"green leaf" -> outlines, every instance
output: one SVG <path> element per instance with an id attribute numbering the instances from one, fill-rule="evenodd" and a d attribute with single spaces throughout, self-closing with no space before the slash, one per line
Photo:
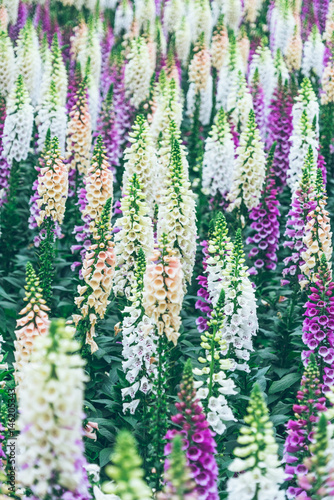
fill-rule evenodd
<path id="1" fill-rule="evenodd" d="M 99 455 L 99 459 L 100 465 L 101 468 L 105 466 L 110 460 L 110 457 L 113 450 L 114 449 L 110 447 L 102 450 L 101 451 Z"/>
<path id="2" fill-rule="evenodd" d="M 273 382 L 269 389 L 269 394 L 272 394 L 283 391 L 290 387 L 295 383 L 300 380 L 301 376 L 297 373 L 292 373 L 288 374 L 283 377 L 278 381 Z"/>

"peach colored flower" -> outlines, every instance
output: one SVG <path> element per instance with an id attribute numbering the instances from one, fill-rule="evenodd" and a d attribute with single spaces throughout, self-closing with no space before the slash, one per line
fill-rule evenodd
<path id="1" fill-rule="evenodd" d="M 147 316 L 152 317 L 157 327 L 159 335 L 165 334 L 168 340 L 173 342 L 175 346 L 179 336 L 179 330 L 181 322 L 180 315 L 184 294 L 182 282 L 183 282 L 183 273 L 180 259 L 175 255 L 175 251 L 167 246 L 166 238 L 163 234 L 162 241 L 162 250 L 159 252 L 155 251 L 151 259 L 151 263 L 147 267 L 144 279 L 144 286 L 143 303 Z M 153 262 L 158 258 L 158 262 Z"/>
<path id="2" fill-rule="evenodd" d="M 217 26 L 217 28 L 212 37 L 211 49 L 212 65 L 218 71 L 220 71 L 222 67 L 228 52 L 228 48 L 229 44 L 228 34 L 227 30 L 224 25 Z"/>
<path id="3" fill-rule="evenodd" d="M 69 169 L 76 169 L 81 174 L 86 174 L 89 166 L 91 143 L 92 139 L 91 120 L 89 111 L 86 84 L 86 79 L 84 79 L 78 90 L 76 96 L 76 100 L 69 114 L 70 118 L 68 123 L 66 145 L 66 157 L 69 163 Z"/>
<path id="4" fill-rule="evenodd" d="M 49 308 L 45 305 L 45 301 L 42 296 L 42 290 L 40 287 L 39 281 L 34 270 L 30 264 L 27 265 L 26 290 L 26 295 L 24 300 L 29 303 L 20 311 L 21 318 L 17 320 L 15 333 L 17 338 L 14 342 L 15 350 L 14 354 L 15 360 L 13 365 L 15 370 L 14 375 L 15 381 L 18 386 L 22 380 L 21 372 L 25 364 L 28 362 L 31 355 L 36 337 L 47 335 L 49 324 L 48 314 Z"/>
<path id="5" fill-rule="evenodd" d="M 95 431 L 98 430 L 99 430 L 98 424 L 94 422 L 90 422 L 90 420 L 86 425 L 84 429 L 84 434 L 86 438 L 93 439 L 95 442 L 97 439 L 97 435 Z"/>
<path id="6" fill-rule="evenodd" d="M 325 69 L 323 73 L 322 80 L 322 88 L 323 92 L 321 95 L 321 104 L 323 105 L 334 102 L 334 65 L 332 60 L 330 60 Z M 334 30 L 334 25 L 333 28 Z"/>
<path id="7" fill-rule="evenodd" d="M 91 220 L 89 226 L 89 230 L 95 236 L 97 224 L 100 219 L 105 204 L 108 199 L 113 197 L 113 175 L 108 162 L 101 136 L 97 137 L 97 143 L 94 152 L 91 164 L 88 169 L 85 180 L 87 205 L 83 212 L 83 216 L 88 215 Z"/>
<path id="8" fill-rule="evenodd" d="M 211 67 L 211 57 L 210 52 L 204 41 L 202 35 L 195 46 L 193 59 L 191 61 L 189 67 L 189 82 L 195 84 L 195 92 L 197 93 L 201 91 L 206 89 L 208 79 L 209 79 Z"/>
<path id="9" fill-rule="evenodd" d="M 37 200 L 37 204 L 40 209 L 39 213 L 36 217 L 36 221 L 39 227 L 42 224 L 45 218 L 52 218 L 54 222 L 62 223 L 65 212 L 65 207 L 68 191 L 68 174 L 67 169 L 60 155 L 58 139 L 55 137 L 52 141 L 50 149 L 43 157 L 43 166 L 40 170 L 38 177 L 38 184 L 37 191 L 40 198 Z"/>

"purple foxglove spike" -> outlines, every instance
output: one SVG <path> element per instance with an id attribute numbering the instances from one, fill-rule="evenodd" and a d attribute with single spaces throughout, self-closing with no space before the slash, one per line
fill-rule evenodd
<path id="1" fill-rule="evenodd" d="M 280 233 L 278 220 L 280 216 L 279 205 L 277 198 L 278 191 L 275 185 L 274 179 L 268 179 L 265 190 L 262 202 L 256 207 L 251 210 L 249 217 L 252 222 L 250 227 L 256 232 L 247 239 L 247 244 L 254 244 L 248 256 L 254 263 L 255 269 L 260 269 L 264 267 L 269 270 L 275 270 L 277 263 L 277 253 Z"/>
<path id="2" fill-rule="evenodd" d="M 268 118 L 267 126 L 268 130 L 267 146 L 269 149 L 276 140 L 276 146 L 272 170 L 276 177 L 277 186 L 282 187 L 286 184 L 287 173 L 289 166 L 289 158 L 290 144 L 289 139 L 292 133 L 292 116 L 293 98 L 291 94 L 291 91 L 285 83 L 280 83 L 275 91 L 270 107 L 271 109 Z"/>
<path id="3" fill-rule="evenodd" d="M 12 40 L 16 41 L 20 31 L 25 25 L 28 18 L 29 13 L 29 9 L 28 5 L 21 0 L 19 4 L 17 21 L 15 25 L 11 25 L 9 28 L 9 34 Z"/>
<path id="4" fill-rule="evenodd" d="M 325 29 L 327 13 L 328 13 L 329 1 L 330 0 L 313 0 L 313 5 L 315 21 L 319 29 L 320 33 L 323 33 Z"/>

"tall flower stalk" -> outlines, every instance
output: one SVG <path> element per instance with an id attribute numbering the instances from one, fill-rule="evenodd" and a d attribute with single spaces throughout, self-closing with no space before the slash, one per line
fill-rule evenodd
<path id="1" fill-rule="evenodd" d="M 285 472 L 286 478 L 289 482 L 287 493 L 289 500 L 298 497 L 303 491 L 306 496 L 308 492 L 299 487 L 297 483 L 298 476 L 305 474 L 307 470 L 303 462 L 305 458 L 310 457 L 310 446 L 313 441 L 313 428 L 315 424 L 319 419 L 319 414 L 326 410 L 325 402 L 326 398 L 322 396 L 320 375 L 315 356 L 311 355 L 302 377 L 300 389 L 297 393 L 297 404 L 293 404 L 294 418 L 290 420 L 287 425 L 287 430 L 288 434 L 285 442 L 284 459 L 286 463 Z"/>
<path id="2" fill-rule="evenodd" d="M 101 217 L 106 202 L 109 198 L 113 199 L 113 174 L 109 163 L 107 159 L 106 150 L 101 136 L 98 135 L 90 163 L 83 181 L 84 187 L 79 188 L 79 203 L 83 225 L 75 226 L 74 231 L 75 237 L 77 241 L 77 245 L 72 246 L 72 252 L 80 250 L 82 259 L 84 259 L 86 250 L 92 243 L 92 239 L 96 233 L 98 223 Z M 75 265 L 80 265 L 80 262 L 76 262 Z"/>
<path id="3" fill-rule="evenodd" d="M 57 229 L 62 224 L 65 212 L 65 207 L 68 191 L 68 177 L 67 170 L 60 155 L 58 139 L 55 137 L 51 142 L 49 151 L 45 151 L 43 155 L 44 165 L 40 170 L 38 177 L 37 191 L 39 197 L 36 202 L 40 211 L 36 217 L 37 224 L 40 228 L 39 263 L 39 276 L 44 297 L 48 306 L 51 307 L 52 303 L 52 284 L 54 276 L 54 247 L 55 236 Z"/>
<path id="4" fill-rule="evenodd" d="M 119 498 L 122 500 L 151 500 L 152 496 L 152 492 L 145 482 L 143 477 L 145 472 L 141 469 L 142 461 L 137 450 L 136 442 L 132 435 L 127 431 L 121 431 L 116 438 L 116 442 L 113 454 L 111 455 L 112 465 L 108 465 L 106 469 L 106 473 L 113 481 L 104 485 L 103 490 L 108 498 Z M 109 494 L 116 494 L 116 496 Z"/>
<path id="5" fill-rule="evenodd" d="M 15 371 L 14 376 L 17 386 L 22 382 L 22 372 L 25 365 L 29 360 L 34 347 L 35 340 L 40 336 L 44 336 L 48 333 L 49 323 L 48 315 L 49 309 L 47 306 L 42 294 L 43 290 L 40 286 L 40 282 L 31 264 L 28 263 L 26 269 L 26 279 L 25 294 L 24 301 L 28 303 L 20 312 L 21 317 L 17 321 L 17 328 L 15 332 L 16 336 L 16 341 L 14 341 L 15 353 L 14 351 L 15 360 L 14 367 Z"/>
<path id="6" fill-rule="evenodd" d="M 98 223 L 92 245 L 87 250 L 83 264 L 82 274 L 83 278 L 83 284 L 78 286 L 78 295 L 75 299 L 75 303 L 81 313 L 73 315 L 73 319 L 78 330 L 78 334 L 90 347 L 90 353 L 97 351 L 98 347 L 94 339 L 96 335 L 95 327 L 98 317 L 103 318 L 106 312 L 112 287 L 112 281 L 115 269 L 115 260 L 114 245 L 111 239 L 111 228 L 110 224 L 111 210 L 111 197 L 106 202 L 100 219 Z"/>
<path id="7" fill-rule="evenodd" d="M 288 219 L 286 225 L 285 235 L 286 239 L 282 245 L 289 249 L 289 254 L 284 260 L 285 267 L 283 271 L 283 285 L 290 283 L 296 286 L 303 278 L 301 267 L 304 263 L 302 255 L 306 248 L 304 243 L 305 229 L 309 212 L 315 208 L 315 204 L 313 192 L 314 187 L 311 183 L 310 177 L 311 173 L 310 171 L 314 166 L 312 149 L 310 149 L 303 168 L 301 178 L 292 196 L 291 207 L 288 213 Z"/>
<path id="8" fill-rule="evenodd" d="M 203 160 L 202 181 L 202 188 L 204 193 L 214 197 L 224 198 L 230 189 L 231 186 L 235 160 L 234 159 L 235 153 L 233 139 L 230 131 L 230 127 L 224 110 L 221 107 L 216 116 L 214 122 L 208 137 L 205 142 L 205 148 Z"/>
<path id="9" fill-rule="evenodd" d="M 196 245 L 195 244 L 197 234 L 196 223 L 195 202 L 188 178 L 183 166 L 182 153 L 178 140 L 172 139 L 172 149 L 170 162 L 164 183 L 161 200 L 159 204 L 158 221 L 157 230 L 159 239 L 164 232 L 169 235 L 170 243 L 175 250 L 177 255 L 181 261 L 185 278 L 190 283 L 195 260 Z"/>
<path id="10" fill-rule="evenodd" d="M 87 379 L 83 367 L 84 363 L 77 353 L 79 346 L 73 339 L 74 329 L 65 325 L 65 320 L 56 320 L 51 323 L 49 333 L 36 339 L 35 346 L 30 362 L 24 367 L 20 389 L 19 412 L 18 425 L 21 431 L 17 441 L 21 451 L 18 455 L 18 484 L 31 490 L 34 496 L 42 500 L 49 498 L 60 498 L 64 495 L 70 499 L 79 498 L 83 500 L 90 500 L 89 483 L 85 469 L 86 461 L 83 454 L 82 427 L 82 416 L 84 383 Z"/>
<path id="11" fill-rule="evenodd" d="M 133 283 L 131 289 L 131 293 L 129 297 L 129 305 L 124 308 L 123 313 L 123 319 L 121 325 L 123 335 L 122 340 L 122 353 L 124 360 L 122 364 L 123 369 L 126 376 L 127 386 L 122 389 L 123 409 L 124 413 L 129 410 L 133 415 L 142 399 L 144 404 L 146 404 L 146 395 L 152 391 L 153 381 L 157 375 L 156 364 L 152 361 L 156 358 L 157 342 L 156 328 L 154 322 L 146 314 L 143 307 L 143 295 L 144 275 L 146 268 L 146 264 L 145 255 L 142 249 L 138 249 L 137 264 L 134 273 Z"/>
<path id="12" fill-rule="evenodd" d="M 263 268 L 270 270 L 276 270 L 278 244 L 280 235 L 279 230 L 279 218 L 280 214 L 279 207 L 279 202 L 277 198 L 278 191 L 276 187 L 272 169 L 272 165 L 275 152 L 276 143 L 275 142 L 269 153 L 267 160 L 267 175 L 261 201 L 258 206 L 253 208 L 248 217 L 253 221 L 250 226 L 254 233 L 247 240 L 247 244 L 254 244 L 247 256 L 255 260 L 254 264 L 256 274 Z"/>
<path id="13" fill-rule="evenodd" d="M 284 491 L 279 491 L 280 485 L 283 481 L 284 474 L 278 459 L 278 446 L 275 441 L 272 422 L 269 419 L 268 410 L 258 384 L 253 387 L 247 410 L 247 414 L 244 419 L 246 425 L 241 428 L 239 436 L 237 440 L 239 446 L 234 449 L 234 454 L 236 457 L 229 467 L 229 470 L 238 474 L 228 480 L 227 488 L 228 494 L 228 500 L 236 500 L 242 498 L 247 498 L 269 500 L 284 500 L 285 496 Z"/>
<path id="14" fill-rule="evenodd" d="M 266 172 L 265 165 L 265 160 L 264 145 L 260 139 L 259 132 L 255 122 L 255 115 L 253 111 L 250 111 L 247 126 L 240 136 L 240 145 L 237 149 L 237 159 L 235 165 L 231 189 L 228 195 L 228 199 L 230 202 L 228 209 L 230 211 L 237 209 L 241 222 L 244 226 L 245 219 L 248 215 L 248 211 L 257 206 L 260 200 Z"/>
<path id="15" fill-rule="evenodd" d="M 22 75 L 19 75 L 13 88 L 7 99 L 6 117 L 4 125 L 3 138 L 3 155 L 11 165 L 14 158 L 18 162 L 27 158 L 29 150 L 33 127 L 33 109 Z M 24 127 L 21 126 L 24 122 Z"/>
<path id="16" fill-rule="evenodd" d="M 196 485 L 194 492 L 204 500 L 219 500 L 218 491 L 217 487 L 218 469 L 216 461 L 214 456 L 216 452 L 216 444 L 214 438 L 214 433 L 209 429 L 209 425 L 206 419 L 201 406 L 196 396 L 196 392 L 194 385 L 191 361 L 188 359 L 184 368 L 182 381 L 178 395 L 179 402 L 175 403 L 178 413 L 171 418 L 176 428 L 167 432 L 166 439 L 169 441 L 165 448 L 165 453 L 168 457 L 172 450 L 172 441 L 177 434 L 180 434 L 183 439 L 183 447 L 186 452 L 187 464 L 190 468 L 191 476 Z"/>
<path id="17" fill-rule="evenodd" d="M 185 454 L 182 448 L 183 446 L 181 435 L 176 434 L 172 442 L 172 449 L 169 458 L 170 459 L 169 468 L 164 475 L 165 485 L 163 491 L 158 493 L 157 500 L 168 500 L 172 497 L 176 500 L 197 500 L 198 496 L 195 490 L 196 483 L 191 478 L 191 474 L 190 469 L 187 465 Z"/>
<path id="18" fill-rule="evenodd" d="M 117 268 L 115 273 L 113 289 L 116 296 L 123 296 L 127 299 L 131 293 L 131 289 L 133 282 L 133 275 L 139 250 L 142 249 L 147 257 L 153 251 L 153 227 L 145 197 L 136 173 L 128 179 L 128 183 L 124 188 L 124 196 L 121 201 L 122 217 L 118 219 L 116 223 L 119 230 L 115 235 L 115 242 L 116 264 Z"/>

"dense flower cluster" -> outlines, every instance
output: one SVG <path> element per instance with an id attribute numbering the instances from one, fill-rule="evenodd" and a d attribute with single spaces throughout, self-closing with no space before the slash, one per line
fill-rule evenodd
<path id="1" fill-rule="evenodd" d="M 151 214 L 153 213 L 156 190 L 155 182 L 156 166 L 156 156 L 148 123 L 142 115 L 138 115 L 129 135 L 129 141 L 132 145 L 125 149 L 123 157 L 125 161 L 124 165 L 123 186 L 126 187 L 130 179 L 136 174 Z"/>
<path id="2" fill-rule="evenodd" d="M 276 177 L 276 181 L 280 186 L 286 184 L 286 178 L 289 165 L 289 158 L 290 144 L 289 140 L 293 130 L 292 123 L 292 112 L 293 100 L 291 94 L 291 90 L 288 83 L 283 81 L 282 77 L 280 77 L 277 88 L 274 93 L 270 106 L 270 109 L 268 117 L 268 125 L 269 129 L 267 143 L 270 148 L 275 141 L 276 143 L 275 153 L 272 167 Z"/>
<path id="3" fill-rule="evenodd" d="M 278 244 L 280 235 L 279 228 L 279 218 L 280 214 L 279 207 L 279 202 L 277 198 L 277 189 L 271 171 L 274 153 L 275 144 L 267 159 L 267 169 L 270 171 L 266 181 L 264 190 L 262 195 L 262 199 L 258 206 L 253 208 L 248 217 L 253 221 L 250 226 L 256 233 L 247 239 L 246 243 L 255 245 L 251 249 L 248 255 L 249 258 L 256 259 L 254 263 L 256 270 L 264 267 L 270 270 L 276 270 Z"/>
<path id="4" fill-rule="evenodd" d="M 113 199 L 113 174 L 107 160 L 106 151 L 101 136 L 98 136 L 88 170 L 83 180 L 85 186 L 78 190 L 78 204 L 80 208 L 83 225 L 75 226 L 74 231 L 77 244 L 72 246 L 72 252 L 80 251 L 81 258 L 84 259 L 86 251 L 92 243 L 91 239 L 96 233 L 96 227 L 102 213 L 105 204 L 108 199 Z M 81 265 L 81 262 L 74 262 L 73 268 Z"/>
<path id="5" fill-rule="evenodd" d="M 263 88 L 259 80 L 258 68 L 256 68 L 250 89 L 251 91 L 256 122 L 258 126 L 260 133 L 261 140 L 265 143 L 266 137 L 266 116 L 265 97 Z"/>
<path id="6" fill-rule="evenodd" d="M 305 249 L 305 245 L 303 241 L 305 234 L 305 229 L 308 213 L 315 208 L 315 203 L 313 197 L 313 188 L 310 182 L 310 163 L 312 160 L 312 154 L 310 150 L 311 155 L 309 155 L 308 160 L 302 171 L 302 176 L 292 196 L 291 207 L 289 211 L 285 234 L 286 239 L 283 244 L 284 247 L 289 248 L 289 254 L 284 260 L 285 266 L 290 266 L 283 269 L 284 284 L 288 283 L 290 279 L 288 276 L 294 276 L 300 280 L 302 277 L 300 268 L 303 264 L 302 253 Z"/>
<path id="7" fill-rule="evenodd" d="M 5 31 L 0 31 L 0 75 L 1 95 L 6 98 L 12 90 L 14 84 L 15 76 L 15 56 L 14 51 L 11 40 Z"/>
<path id="8" fill-rule="evenodd" d="M 194 491 L 196 484 L 191 478 L 191 473 L 189 468 L 186 464 L 186 458 L 182 449 L 183 445 L 181 435 L 176 434 L 172 442 L 172 449 L 169 458 L 169 468 L 164 474 L 165 484 L 163 492 L 158 493 L 157 500 L 168 500 L 172 498 L 176 500 L 197 500 L 198 498 L 196 491 Z"/>
<path id="9" fill-rule="evenodd" d="M 312 355 L 302 377 L 300 389 L 297 394 L 298 403 L 293 405 L 293 410 L 295 415 L 294 419 L 289 421 L 287 425 L 288 433 L 285 443 L 285 448 L 284 459 L 286 463 L 285 471 L 286 477 L 290 485 L 287 491 L 287 496 L 289 500 L 295 498 L 302 493 L 303 489 L 298 487 L 296 481 L 298 476 L 305 474 L 307 470 L 303 463 L 303 459 L 310 456 L 310 445 L 312 441 L 314 423 L 318 421 L 320 412 L 326 411 L 325 403 L 326 399 L 322 394 L 321 389 L 320 375 L 315 358 Z M 305 490 L 303 494 L 308 494 Z"/>
<path id="10" fill-rule="evenodd" d="M 36 202 L 39 209 L 38 215 L 36 218 L 37 225 L 40 226 L 46 218 L 52 219 L 55 223 L 62 224 L 65 212 L 65 207 L 68 191 L 68 178 L 67 169 L 62 160 L 60 153 L 58 138 L 56 136 L 51 142 L 49 151 L 45 151 L 43 158 L 44 166 L 39 170 L 38 177 L 37 193 L 39 197 Z"/>
<path id="11" fill-rule="evenodd" d="M 194 85 L 195 93 L 197 93 L 206 88 L 208 79 L 210 74 L 211 64 L 211 60 L 210 53 L 208 47 L 206 47 L 204 39 L 204 32 L 200 37 L 193 50 L 194 54 L 189 66 L 189 82 Z"/>
<path id="12" fill-rule="evenodd" d="M 69 119 L 66 136 L 67 135 L 66 143 L 67 161 L 70 169 L 78 174 L 85 175 L 89 166 L 91 142 L 91 120 L 88 107 L 87 91 L 86 86 L 86 78 L 81 83 L 75 97 L 73 106 L 69 114 Z"/>
<path id="13" fill-rule="evenodd" d="M 226 112 L 227 109 L 227 101 L 229 94 L 231 90 L 235 84 L 239 71 L 244 72 L 243 64 L 239 48 L 238 48 L 236 40 L 235 35 L 231 34 L 229 38 L 228 52 L 219 73 L 219 79 L 217 85 L 216 107 L 223 107 Z"/>
<path id="14" fill-rule="evenodd" d="M 223 17 L 221 16 L 218 21 L 216 28 L 212 36 L 211 49 L 212 62 L 212 66 L 218 71 L 220 71 L 223 65 L 224 61 L 227 56 L 228 45 L 229 41 L 228 34 L 226 28 L 223 23 Z"/>
<path id="15" fill-rule="evenodd" d="M 249 279 L 249 275 L 248 270 L 244 263 L 245 259 L 240 230 L 238 230 L 234 241 L 233 248 L 226 257 L 226 266 L 222 274 L 221 281 L 217 282 L 212 301 L 214 305 L 218 302 L 220 290 L 224 290 L 224 311 L 225 319 L 222 328 L 222 337 L 226 344 L 222 351 L 231 358 L 232 368 L 248 372 L 249 367 L 247 362 L 253 349 L 252 342 L 252 337 L 257 334 L 258 326 L 255 295 L 252 285 Z"/>
<path id="16" fill-rule="evenodd" d="M 144 37 L 140 37 L 133 40 L 131 44 L 131 50 L 128 56 L 129 61 L 128 62 L 125 69 L 125 85 L 127 90 L 127 94 L 130 98 L 131 104 L 137 109 L 149 95 L 151 73 L 151 69 L 148 46 Z"/>
<path id="17" fill-rule="evenodd" d="M 258 385 L 255 385 L 252 392 L 247 410 L 247 414 L 244 419 L 247 426 L 242 427 L 237 441 L 239 445 L 234 450 L 235 459 L 229 467 L 232 472 L 238 473 L 238 475 L 230 478 L 227 485 L 228 497 L 229 500 L 236 500 L 241 498 L 244 500 L 251 500 L 256 496 L 264 500 L 284 500 L 285 496 L 284 491 L 279 491 L 280 484 L 283 482 L 283 470 L 281 469 L 277 454 L 279 450 L 274 438 L 273 425 L 269 419 L 267 406 L 264 401 L 263 396 Z"/>
<path id="18" fill-rule="evenodd" d="M 216 445 L 213 436 L 213 432 L 209 429 L 209 425 L 197 398 L 193 379 L 191 363 L 189 359 L 185 365 L 182 383 L 178 394 L 180 402 L 175 404 L 178 411 L 177 415 L 172 416 L 172 422 L 182 429 L 169 430 L 165 438 L 170 441 L 166 446 L 165 453 L 168 457 L 172 450 L 172 442 L 176 434 L 180 434 L 183 439 L 183 448 L 185 448 L 188 465 L 190 469 L 191 476 L 196 484 L 195 492 L 197 493 L 198 497 L 204 500 L 218 500 L 219 496 L 217 490 L 216 479 L 218 475 L 218 470 L 214 455 L 216 451 Z M 167 470 L 169 465 L 167 461 Z"/>
<path id="19" fill-rule="evenodd" d="M 168 235 L 171 246 L 175 249 L 177 255 L 181 260 L 185 279 L 190 282 L 192 274 L 195 258 L 196 247 L 195 243 L 197 234 L 196 224 L 195 201 L 182 161 L 182 152 L 178 141 L 172 138 L 172 148 L 170 162 L 164 183 L 161 199 L 159 204 L 158 221 L 158 238 L 160 238 L 164 233 Z"/>
<path id="20" fill-rule="evenodd" d="M 201 369 L 194 369 L 194 374 L 199 376 L 208 375 L 205 379 L 196 382 L 196 388 L 200 387 L 197 393 L 197 397 L 203 401 L 203 405 L 206 410 L 207 418 L 208 422 L 214 431 L 219 435 L 224 433 L 226 429 L 226 422 L 236 420 L 225 396 L 237 394 L 235 384 L 233 380 L 227 378 L 225 371 L 234 368 L 232 361 L 225 359 L 226 343 L 222 333 L 224 322 L 224 301 L 225 295 L 223 289 L 218 300 L 210 316 L 211 316 L 207 324 L 207 329 L 201 336 L 201 346 L 204 350 L 205 357 L 199 357 L 198 359 L 202 367 Z"/>
<path id="21" fill-rule="evenodd" d="M 102 104 L 101 110 L 98 119 L 97 129 L 103 140 L 109 164 L 113 167 L 113 171 L 115 172 L 115 167 L 119 166 L 121 154 L 121 140 L 119 131 L 116 122 L 116 113 L 114 99 L 114 91 L 112 83 Z"/>
<path id="22" fill-rule="evenodd" d="M 130 385 L 122 389 L 122 399 L 126 400 L 123 404 L 123 412 L 129 411 L 134 413 L 140 401 L 136 395 L 139 389 L 144 396 L 152 390 L 152 377 L 156 377 L 156 367 L 152 360 L 156 355 L 156 344 L 157 338 L 153 321 L 146 315 L 142 306 L 143 296 L 143 279 L 146 267 L 145 254 L 141 248 L 138 253 L 136 270 L 134 272 L 133 283 L 129 297 L 130 305 L 125 307 L 123 312 L 122 331 L 123 336 L 122 341 L 123 348 L 122 353 L 124 360 L 122 365 L 127 381 Z"/>
<path id="23" fill-rule="evenodd" d="M 49 309 L 46 305 L 42 295 L 42 290 L 40 287 L 40 282 L 32 266 L 28 262 L 26 273 L 25 300 L 27 304 L 20 312 L 21 318 L 17 320 L 16 341 L 14 341 L 15 351 L 15 362 L 14 364 L 16 385 L 22 383 L 22 374 L 24 366 L 28 362 L 32 352 L 36 338 L 47 334 L 49 325 L 48 313 Z"/>
<path id="24" fill-rule="evenodd" d="M 215 197 L 218 193 L 222 198 L 228 193 L 231 186 L 233 171 L 235 153 L 233 139 L 230 130 L 229 124 L 224 110 L 221 108 L 217 114 L 215 120 L 205 144 L 205 150 L 203 160 L 202 185 L 204 193 Z"/>
<path id="25" fill-rule="evenodd" d="M 117 224 L 118 231 L 115 235 L 114 239 L 115 243 L 116 262 L 117 268 L 115 274 L 113 288 L 115 295 L 125 295 L 127 298 L 131 292 L 134 271 L 139 250 L 142 249 L 147 257 L 151 254 L 154 246 L 152 221 L 149 215 L 149 211 L 141 185 L 135 172 L 129 180 L 127 185 L 124 185 L 125 191 L 121 203 L 122 217 L 118 219 Z"/>
<path id="26" fill-rule="evenodd" d="M 310 499 L 318 497 L 320 499 L 327 499 L 334 495 L 333 486 L 333 448 L 334 444 L 333 437 L 333 430 L 332 425 L 328 432 L 328 424 L 326 414 L 322 413 L 313 435 L 313 441 L 310 445 L 311 456 L 304 459 L 304 465 L 305 469 L 298 477 L 298 484 L 302 490 L 301 494 L 296 496 L 296 500 Z M 306 489 L 306 495 L 303 493 Z"/>
<path id="27" fill-rule="evenodd" d="M 286 53 L 286 63 L 288 70 L 292 72 L 295 71 L 299 71 L 301 67 L 302 59 L 303 44 L 301 37 L 300 21 L 295 24 L 293 35 L 290 37 Z"/>
<path id="28" fill-rule="evenodd" d="M 270 105 L 277 83 L 275 67 L 272 55 L 269 47 L 261 44 L 257 48 L 252 58 L 250 65 L 249 82 L 253 81 L 256 73 L 258 72 L 259 84 L 262 86 L 264 93 L 265 113 L 268 114 Z"/>
<path id="29" fill-rule="evenodd" d="M 26 87 L 31 99 L 33 105 L 35 106 L 39 100 L 40 96 L 40 87 L 42 66 L 41 65 L 41 58 L 39 48 L 39 43 L 37 33 L 30 19 L 28 19 L 25 25 L 19 34 L 16 47 L 16 63 L 18 74 L 22 75 Z"/>
<path id="30" fill-rule="evenodd" d="M 334 360 L 334 336 L 333 332 L 334 324 L 334 310 L 333 306 L 334 298 L 334 284 L 331 280 L 331 276 L 326 259 L 325 254 L 322 254 L 317 272 L 314 277 L 314 281 L 309 288 L 309 293 L 306 305 L 305 318 L 303 324 L 303 332 L 302 339 L 308 350 L 303 352 L 303 358 L 307 360 L 312 352 L 316 355 L 317 360 L 321 363 L 322 368 L 321 373 L 321 377 L 326 389 L 332 386 L 334 374 L 332 368 Z"/>
<path id="31" fill-rule="evenodd" d="M 90 500 L 91 496 L 89 492 L 89 484 L 84 466 L 86 462 L 83 455 L 82 426 L 83 391 L 86 378 L 83 368 L 83 362 L 78 354 L 74 354 L 80 346 L 73 340 L 74 330 L 66 325 L 63 320 L 56 320 L 51 323 L 49 333 L 36 339 L 30 362 L 23 369 L 20 388 L 19 415 L 18 425 L 21 431 L 18 440 L 20 452 L 17 458 L 19 467 L 18 476 L 19 484 L 31 489 L 35 498 L 44 499 L 53 496 L 60 487 L 68 499 Z"/>
<path id="32" fill-rule="evenodd" d="M 95 327 L 98 317 L 103 318 L 107 308 L 112 287 L 112 281 L 115 269 L 115 258 L 114 245 L 111 240 L 110 225 L 111 198 L 109 198 L 106 203 L 100 220 L 97 226 L 97 233 L 93 239 L 93 243 L 87 250 L 83 264 L 82 273 L 84 284 L 78 286 L 78 291 L 79 295 L 75 299 L 75 303 L 80 310 L 80 314 L 73 315 L 73 319 L 76 325 L 80 323 L 79 328 L 83 328 L 86 339 L 86 343 L 90 345 L 92 354 L 99 348 L 94 340 L 95 334 Z"/>
<path id="33" fill-rule="evenodd" d="M 20 75 L 8 97 L 7 102 L 6 116 L 3 134 L 3 154 L 10 164 L 15 160 L 18 161 L 25 160 L 28 155 L 33 126 L 33 108 L 30 103 L 30 99 L 24 83 L 23 77 Z"/>
<path id="34" fill-rule="evenodd" d="M 82 215 L 89 217 L 89 231 L 94 237 L 97 230 L 97 226 L 99 222 L 105 205 L 108 199 L 113 199 L 113 175 L 110 169 L 110 166 L 107 160 L 106 152 L 104 146 L 101 136 L 98 136 L 90 165 L 88 168 L 85 178 L 86 199 L 87 203 Z"/>
<path id="35" fill-rule="evenodd" d="M 234 83 L 231 88 L 230 92 L 227 98 L 226 110 L 230 112 L 231 120 L 235 127 L 238 133 L 243 132 L 246 128 L 248 126 L 248 122 L 251 110 L 253 110 L 253 101 L 251 93 L 247 85 L 246 79 L 240 70 Z"/>
<path id="36" fill-rule="evenodd" d="M 309 79 L 305 78 L 302 83 L 300 91 L 295 100 L 292 111 L 292 115 L 293 131 L 291 137 L 291 146 L 289 156 L 289 168 L 287 174 L 287 182 L 291 190 L 293 190 L 300 177 L 301 173 L 309 147 L 312 147 L 314 158 L 317 162 L 318 152 L 318 125 L 319 105 Z"/>
<path id="37" fill-rule="evenodd" d="M 232 186 L 227 199 L 231 202 L 229 209 L 231 211 L 236 208 L 240 210 L 244 207 L 249 210 L 257 206 L 260 200 L 261 192 L 265 177 L 265 159 L 264 146 L 259 137 L 259 131 L 255 123 L 255 116 L 253 110 L 249 114 L 248 124 L 246 128 L 242 133 L 240 137 L 240 144 L 237 150 L 237 157 L 233 174 Z"/>
<path id="38" fill-rule="evenodd" d="M 159 335 L 164 335 L 176 345 L 179 335 L 179 331 L 181 323 L 180 313 L 182 306 L 184 293 L 182 284 L 184 279 L 182 267 L 179 259 L 169 243 L 167 235 L 163 234 L 158 245 L 161 249 L 157 249 L 150 258 L 151 262 L 147 267 L 144 279 L 144 288 L 143 303 L 146 314 L 154 320 Z"/>
<path id="39" fill-rule="evenodd" d="M 334 102 L 334 67 L 332 59 L 327 65 L 322 75 L 322 86 L 323 92 L 321 96 L 321 104 L 324 105 Z"/>
<path id="40" fill-rule="evenodd" d="M 312 198 L 314 202 L 314 207 L 308 212 L 307 219 L 303 241 L 305 248 L 301 255 L 304 263 L 301 267 L 301 271 L 307 276 L 310 281 L 314 281 L 314 277 L 319 269 L 322 255 L 324 255 L 329 269 L 331 269 L 332 253 L 332 234 L 330 230 L 330 224 L 329 213 L 326 209 L 327 199 L 326 193 L 323 184 L 322 172 L 318 168 L 316 183 Z"/>
<path id="41" fill-rule="evenodd" d="M 3 153 L 4 146 L 3 145 L 3 141 L 0 141 L 0 209 L 5 202 L 7 197 L 7 193 L 9 185 L 10 171 L 10 165 L 7 159 Z M 6 108 L 5 99 L 0 96 L 0 134 L 3 138 L 4 125 L 6 117 Z"/>
<path id="42" fill-rule="evenodd" d="M 313 74 L 320 78 L 322 77 L 324 66 L 324 57 L 325 47 L 321 39 L 321 35 L 316 25 L 315 25 L 312 30 L 307 40 L 304 45 L 302 65 L 302 71 L 304 76 L 310 78 L 312 73 Z"/>
<path id="43" fill-rule="evenodd" d="M 36 123 L 38 126 L 38 150 L 41 151 L 44 145 L 47 132 L 50 128 L 51 137 L 57 137 L 59 141 L 61 152 L 64 153 L 65 149 L 65 140 L 67 120 L 65 107 L 61 105 L 59 94 L 54 80 L 51 80 L 49 88 L 44 97 L 38 112 L 36 119 Z"/>

